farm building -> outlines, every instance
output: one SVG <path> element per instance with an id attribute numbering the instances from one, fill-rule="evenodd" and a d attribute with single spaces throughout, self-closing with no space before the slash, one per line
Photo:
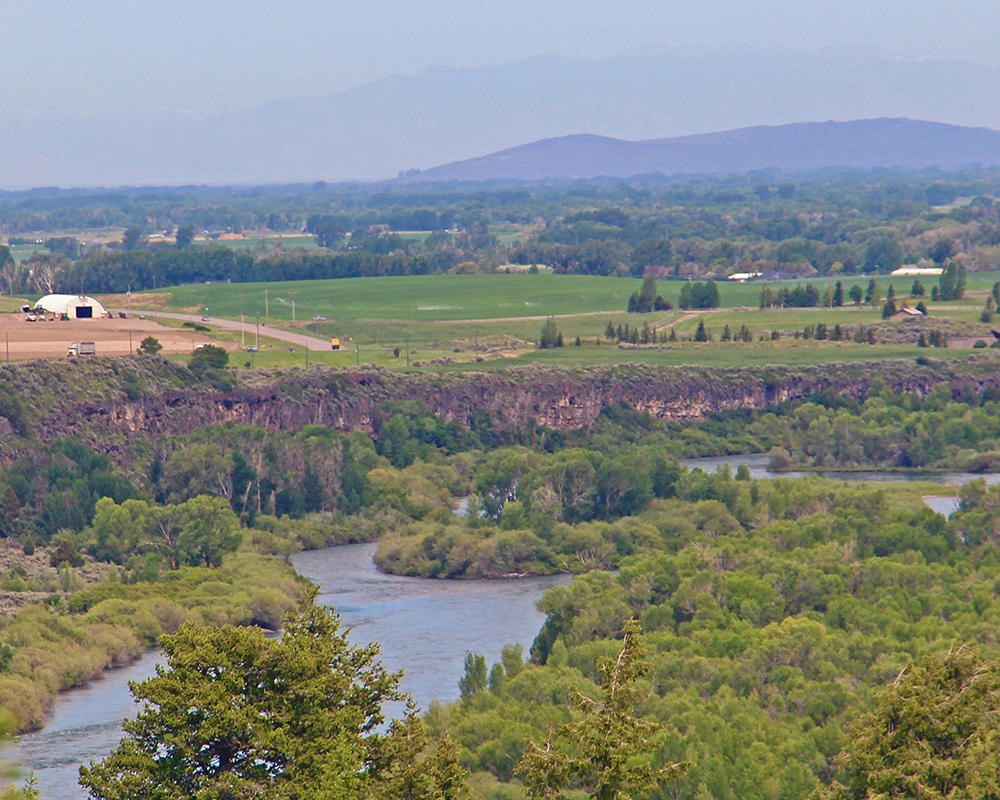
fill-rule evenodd
<path id="1" fill-rule="evenodd" d="M 37 302 L 36 307 L 40 307 L 47 313 L 58 315 L 65 315 L 72 319 L 100 318 L 108 316 L 107 312 L 99 301 L 91 297 L 80 295 L 52 294 L 43 297 Z"/>

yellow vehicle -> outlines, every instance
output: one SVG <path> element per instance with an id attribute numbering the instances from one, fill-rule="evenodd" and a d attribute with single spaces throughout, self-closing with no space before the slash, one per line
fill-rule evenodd
<path id="1" fill-rule="evenodd" d="M 330 340 L 331 346 L 331 350 L 336 351 L 341 350 L 341 343 L 339 338 L 331 338 Z"/>

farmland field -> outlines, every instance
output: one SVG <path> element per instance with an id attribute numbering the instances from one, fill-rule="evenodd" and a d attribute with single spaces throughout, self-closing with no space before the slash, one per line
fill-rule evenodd
<path id="1" fill-rule="evenodd" d="M 316 350 L 310 356 L 314 363 L 346 365 L 364 362 L 405 369 L 407 348 L 412 361 L 436 369 L 460 369 L 465 362 L 480 369 L 532 362 L 568 365 L 606 364 L 631 361 L 662 365 L 695 364 L 721 366 L 775 363 L 793 365 L 898 357 L 911 358 L 929 352 L 913 345 L 883 343 L 876 345 L 795 340 L 790 333 L 820 322 L 848 327 L 880 323 L 882 304 L 827 308 L 758 310 L 761 284 L 719 284 L 723 309 L 710 311 L 676 309 L 639 315 L 624 312 L 630 294 L 642 286 L 639 279 L 610 277 L 522 273 L 518 274 L 408 276 L 258 284 L 199 284 L 133 296 L 133 306 L 240 320 L 241 310 L 247 321 L 261 320 L 278 327 L 292 327 L 292 299 L 295 303 L 295 330 L 317 336 Z M 642 328 L 644 323 L 664 334 L 674 326 L 680 337 L 690 336 L 702 318 L 716 340 L 726 324 L 734 332 L 745 324 L 757 340 L 749 343 L 678 344 L 666 350 L 622 350 L 603 338 L 607 324 Z M 947 318 L 970 334 L 991 338 L 979 315 L 988 288 L 1000 277 L 997 273 L 970 274 L 968 295 L 963 300 L 937 304 L 923 297 L 933 318 Z M 567 347 L 548 351 L 534 349 L 541 327 L 548 316 L 554 317 Z M 254 364 L 280 365 L 302 363 L 304 357 L 278 345 L 258 353 Z M 659 281 L 657 290 L 676 306 L 683 282 Z M 898 299 L 906 296 L 913 279 L 893 279 Z M 841 278 L 845 286 L 868 284 L 868 276 Z M 339 352 L 329 351 L 328 337 L 340 337 L 345 349 Z M 810 279 L 823 293 L 837 278 Z M 779 342 L 758 340 L 771 330 L 783 331 Z M 961 357 L 970 351 L 935 351 L 935 356 Z M 889 281 L 886 275 L 877 279 L 884 297 Z M 426 364 L 445 359 L 450 363 Z"/>

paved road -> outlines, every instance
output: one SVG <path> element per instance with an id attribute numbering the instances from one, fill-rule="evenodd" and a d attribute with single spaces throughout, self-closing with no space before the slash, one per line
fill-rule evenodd
<path id="1" fill-rule="evenodd" d="M 239 332 L 241 330 L 248 334 L 248 343 L 252 343 L 258 329 L 256 324 L 252 322 L 241 322 L 233 320 L 211 317 L 208 323 L 203 323 L 201 315 L 155 311 L 132 311 L 132 315 L 144 314 L 147 319 L 161 318 L 209 325 L 217 328 Z M 312 351 L 329 349 L 328 339 L 272 327 L 261 324 L 259 330 L 261 336 L 284 341 L 297 347 L 307 348 Z M 108 309 L 109 313 L 116 315 L 120 312 L 129 313 L 124 309 Z"/>

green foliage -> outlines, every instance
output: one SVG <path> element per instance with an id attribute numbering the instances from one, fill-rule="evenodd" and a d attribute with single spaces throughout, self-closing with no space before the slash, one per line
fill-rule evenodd
<path id="1" fill-rule="evenodd" d="M 377 645 L 355 648 L 349 644 L 335 613 L 312 605 L 313 593 L 297 614 L 286 617 L 281 639 L 266 639 L 260 630 L 223 627 L 213 631 L 185 624 L 175 633 L 161 639 L 168 665 L 157 676 L 133 686 L 133 693 L 145 706 L 137 719 L 124 722 L 126 737 L 108 759 L 81 769 L 81 783 L 96 799 L 193 796 L 387 798 L 402 790 L 412 798 L 459 798 L 464 796 L 464 775 L 455 763 L 454 751 L 444 742 L 428 762 L 423 761 L 426 738 L 411 706 L 405 718 L 380 734 L 384 702 L 402 699 L 397 687 L 400 675 L 387 672 L 377 660 Z"/>
<path id="2" fill-rule="evenodd" d="M 551 316 L 546 321 L 541 330 L 538 346 L 541 349 L 550 349 L 563 346 L 562 335 L 557 329 L 555 321 Z"/>
<path id="3" fill-rule="evenodd" d="M 573 705 L 584 714 L 582 719 L 560 725 L 542 747 L 531 741 L 518 769 L 531 800 L 545 800 L 562 796 L 562 791 L 574 785 L 585 787 L 589 797 L 599 800 L 614 800 L 631 797 L 663 782 L 677 780 L 692 766 L 684 761 L 655 769 L 647 763 L 636 763 L 637 757 L 656 749 L 652 736 L 663 726 L 634 716 L 635 707 L 642 695 L 635 685 L 649 670 L 639 638 L 641 628 L 636 620 L 628 620 L 622 628 L 622 649 L 615 658 L 601 657 L 597 665 L 602 691 L 602 700 L 594 700 L 577 691 L 573 692 Z M 555 746 L 561 739 L 569 745 L 562 751 Z"/>
<path id="4" fill-rule="evenodd" d="M 293 607 L 302 584 L 292 571 L 274 559 L 252 556 L 233 556 L 219 569 L 183 567 L 161 582 L 124 584 L 114 580 L 91 584 L 71 594 L 59 612 L 40 606 L 28 606 L 0 625 L 4 642 L 14 651 L 7 672 L 0 674 L 0 719 L 11 719 L 15 732 L 41 727 L 58 691 L 85 682 L 110 667 L 128 663 L 163 634 L 174 632 L 185 620 L 206 625 L 262 625 L 277 629 L 283 614 Z"/>
<path id="5" fill-rule="evenodd" d="M 459 681 L 459 687 L 462 699 L 469 699 L 487 686 L 487 672 L 486 661 L 484 655 L 467 652 L 464 665 L 464 675 Z"/>
<path id="6" fill-rule="evenodd" d="M 19 459 L 7 470 L 6 481 L 25 508 L 19 513 L 17 527 L 21 536 L 32 535 L 45 544 L 60 530 L 81 531 L 92 519 L 96 502 L 103 497 L 109 497 L 119 503 L 138 496 L 138 490 L 125 475 L 114 469 L 109 458 L 71 440 L 60 439 L 30 455 Z"/>
<path id="7" fill-rule="evenodd" d="M 145 354 L 154 355 L 160 352 L 163 348 L 158 339 L 151 335 L 144 338 L 140 344 L 138 350 L 140 353 Z"/>
<path id="8" fill-rule="evenodd" d="M 215 345 L 207 344 L 196 349 L 192 355 L 189 365 L 189 369 L 196 374 L 202 374 L 206 371 L 212 369 L 223 369 L 228 365 L 229 357 L 227 352 L 222 348 Z"/>
<path id="9" fill-rule="evenodd" d="M 1000 739 L 995 720 L 1000 711 L 1000 665 L 996 662 L 982 662 L 971 649 L 951 650 L 943 656 L 927 656 L 904 670 L 876 696 L 874 708 L 850 724 L 848 746 L 838 763 L 849 785 L 835 785 L 816 792 L 817 798 L 849 797 L 864 800 L 879 798 L 953 798 L 957 800 L 995 800 L 1000 797 Z"/>
<path id="10" fill-rule="evenodd" d="M 682 286 L 678 303 L 681 309 L 705 309 L 718 308 L 720 304 L 718 285 L 712 279 L 702 282 L 687 282 Z"/>
<path id="11" fill-rule="evenodd" d="M 124 564 L 134 557 L 156 553 L 173 569 L 185 564 L 218 567 L 225 554 L 235 551 L 242 539 L 237 518 L 223 498 L 200 495 L 175 505 L 151 506 L 143 500 L 127 500 L 119 505 L 110 498 L 102 498 L 96 505 L 93 523 L 82 535 L 86 550 L 100 560 Z"/>

